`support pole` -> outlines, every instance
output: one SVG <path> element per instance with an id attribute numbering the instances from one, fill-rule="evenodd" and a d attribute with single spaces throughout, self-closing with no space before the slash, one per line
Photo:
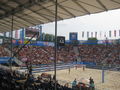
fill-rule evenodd
<path id="1" fill-rule="evenodd" d="M 22 44 L 24 44 L 25 32 L 25 28 L 22 28 L 22 37 L 21 35 Z"/>
<path id="2" fill-rule="evenodd" d="M 12 14 L 11 23 L 11 49 L 10 47 L 11 51 L 11 55 L 10 66 L 11 71 L 12 69 L 12 61 L 13 57 L 12 59 L 13 55 L 13 46 L 12 42 L 13 38 L 13 16 Z"/>
<path id="3" fill-rule="evenodd" d="M 55 82 L 55 90 L 57 90 L 56 83 L 56 67 L 57 55 L 57 0 L 56 0 L 55 5 L 55 53 L 54 66 L 54 74 L 55 78 L 54 76 Z"/>
<path id="4" fill-rule="evenodd" d="M 102 83 L 106 82 L 105 81 L 105 67 L 106 59 L 102 64 Z M 107 41 L 107 37 L 106 36 L 105 44 L 105 48 L 107 51 L 107 43 L 108 45 Z M 105 60 L 108 56 L 107 53 L 105 53 L 106 55 L 105 56 Z"/>
<path id="5" fill-rule="evenodd" d="M 104 83 L 104 66 L 102 66 L 102 83 Z"/>
<path id="6" fill-rule="evenodd" d="M 5 43 L 6 33 L 7 32 L 4 32 L 3 43 L 4 44 Z"/>
<path id="7" fill-rule="evenodd" d="M 39 28 L 39 35 L 40 37 L 39 36 L 41 42 L 42 40 L 42 25 L 40 25 Z"/>

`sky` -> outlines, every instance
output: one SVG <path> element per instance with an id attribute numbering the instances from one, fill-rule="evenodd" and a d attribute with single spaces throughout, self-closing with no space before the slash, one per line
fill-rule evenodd
<path id="1" fill-rule="evenodd" d="M 105 12 L 93 14 L 77 17 L 71 19 L 67 19 L 59 21 L 58 22 L 58 28 L 57 32 L 58 31 L 57 35 L 60 36 L 65 36 L 66 40 L 69 40 L 69 33 L 72 32 L 77 32 L 78 34 L 78 40 L 87 40 L 87 32 L 89 32 L 89 36 L 91 37 L 91 32 L 93 32 L 93 36 L 95 36 L 95 32 L 97 32 L 97 39 L 100 40 L 105 40 L 106 38 L 107 36 L 107 39 L 116 39 L 120 38 L 119 34 L 120 26 L 120 9 L 116 9 L 118 10 L 112 10 Z M 50 23 L 42 25 L 42 32 L 48 33 L 50 34 L 54 34 L 55 32 L 55 22 L 51 22 L 53 23 Z M 109 36 L 109 32 L 110 30 L 112 34 L 110 38 Z M 114 30 L 116 30 L 116 38 L 114 35 Z M 84 32 L 84 37 L 82 37 L 82 32 Z M 14 35 L 13 37 L 15 37 L 15 33 Z M 20 36 L 21 35 L 17 36 L 20 37 Z M 101 32 L 101 37 L 100 35 Z M 12 32 L 14 33 L 16 32 Z M 8 32 L 7 34 L 9 34 Z M 105 36 L 106 33 L 106 37 Z"/>
<path id="2" fill-rule="evenodd" d="M 94 14 L 82 16 L 70 19 L 62 20 L 63 21 L 58 21 L 58 31 L 57 35 L 60 36 L 65 36 L 67 41 L 68 39 L 69 41 L 69 32 L 78 32 L 78 39 L 81 40 L 87 40 L 87 32 L 97 32 L 98 34 L 97 38 L 100 40 L 102 40 L 106 39 L 104 34 L 106 33 L 106 37 L 109 39 L 116 39 L 120 38 L 119 34 L 120 26 L 120 9 L 116 9 L 118 10 L 113 10 L 105 12 Z M 51 34 L 54 34 L 55 28 L 55 23 L 53 22 L 54 23 L 50 23 L 42 25 L 43 29 L 42 27 L 43 32 Z M 109 31 L 113 32 L 112 33 L 112 35 L 113 36 L 109 37 Z M 115 38 L 114 35 L 114 31 L 115 29 L 117 34 Z M 86 37 L 82 37 L 82 33 L 84 30 L 85 36 Z M 100 34 L 101 32 L 101 36 L 100 38 Z"/>

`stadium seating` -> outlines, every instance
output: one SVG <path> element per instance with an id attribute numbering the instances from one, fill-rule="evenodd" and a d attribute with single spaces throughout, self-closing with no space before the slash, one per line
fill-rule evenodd
<path id="1" fill-rule="evenodd" d="M 45 47 L 33 46 L 26 46 L 19 52 L 18 57 L 19 59 L 25 61 L 23 60 L 30 61 L 33 63 L 31 64 L 48 64 L 53 63 L 54 57 L 54 47 L 50 47 L 49 45 L 49 47 Z M 71 48 L 68 50 L 65 49 L 67 48 L 61 48 L 58 50 L 57 57 L 57 62 L 69 62 L 74 60 L 76 55 L 75 54 L 72 48 Z M 14 48 L 14 52 L 17 52 L 18 48 Z"/>
<path id="2" fill-rule="evenodd" d="M 9 69 L 0 68 L 0 90 L 56 90 L 54 89 L 55 87 L 55 81 L 54 79 L 50 77 L 52 79 L 49 79 L 45 78 L 47 79 L 41 78 L 44 77 L 42 73 L 42 77 L 40 76 L 39 76 L 36 78 L 33 77 L 33 75 L 25 74 L 23 73 L 21 74 L 15 71 L 12 71 Z M 91 87 L 85 87 L 87 86 L 83 83 L 79 83 L 76 85 L 74 89 L 65 84 L 66 85 L 60 85 L 58 82 L 57 80 L 56 85 L 57 90 L 95 90 L 93 89 L 95 88 L 91 89 Z M 44 73 L 44 75 L 48 75 L 46 74 Z"/>
<path id="3" fill-rule="evenodd" d="M 63 63 L 68 62 L 75 61 L 76 57 L 80 57 L 82 62 L 93 62 L 97 64 L 101 64 L 106 63 L 104 64 L 109 64 L 113 65 L 120 64 L 120 55 L 119 51 L 120 47 L 119 45 L 79 45 L 78 47 L 79 51 L 79 55 L 76 55 L 73 49 L 73 46 L 66 46 L 62 48 L 59 48 L 57 51 L 57 62 L 65 62 Z M 53 63 L 54 57 L 54 47 L 47 47 L 31 46 L 27 46 L 25 47 L 19 52 L 18 56 L 20 60 L 25 59 L 27 59 L 27 61 L 31 61 L 33 65 L 34 64 L 48 64 Z M 14 48 L 14 51 L 17 51 L 18 49 L 19 48 Z"/>
<path id="4" fill-rule="evenodd" d="M 102 63 L 107 64 L 114 64 L 114 65 L 118 64 L 119 66 L 120 62 L 120 55 L 119 51 L 120 47 L 119 45 L 81 45 L 77 46 L 79 47 L 79 57 L 81 57 L 81 61 L 86 62 L 94 62 L 98 64 L 104 64 Z"/>
<path id="5" fill-rule="evenodd" d="M 80 57 L 82 59 L 79 59 L 83 62 L 91 63 L 92 62 L 98 64 L 103 64 L 103 63 L 111 65 L 117 65 L 115 64 L 119 65 L 120 63 L 120 52 L 119 54 L 120 46 L 118 45 L 79 45 L 78 47 L 79 51 L 79 55 L 76 55 L 73 49 L 73 46 L 69 45 L 70 46 L 61 47 L 63 48 L 58 48 L 57 53 L 57 60 L 58 64 L 60 62 L 65 62 L 63 63 L 74 61 L 76 60 L 76 57 Z M 31 61 L 32 64 L 49 64 L 53 63 L 54 57 L 54 47 L 48 46 L 49 47 L 32 46 L 28 45 L 23 48 L 22 49 L 18 54 L 17 56 L 19 60 L 26 61 Z M 0 46 L 0 57 L 3 58 L 10 57 L 9 53 L 5 51 L 4 47 L 2 46 Z M 14 47 L 13 51 L 14 51 L 15 54 L 18 51 L 19 47 Z"/>
<path id="6" fill-rule="evenodd" d="M 2 46 L 0 46 L 0 57 L 9 57 L 9 53 L 5 51 L 4 47 Z"/>

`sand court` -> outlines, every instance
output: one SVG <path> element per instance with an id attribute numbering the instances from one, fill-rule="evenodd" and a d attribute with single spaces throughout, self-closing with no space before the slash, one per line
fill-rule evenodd
<path id="1" fill-rule="evenodd" d="M 82 78 L 90 79 L 88 78 L 92 77 L 93 78 L 95 83 L 95 87 L 98 88 L 95 90 L 120 90 L 120 72 L 114 71 L 110 71 L 106 70 L 105 73 L 105 83 L 102 83 L 102 70 L 94 69 L 92 69 L 86 68 L 84 72 L 82 68 L 76 68 L 78 69 L 74 68 L 72 68 L 71 67 L 70 72 L 69 74 L 69 69 L 61 70 L 57 70 L 57 78 L 58 82 L 64 85 L 65 83 L 69 83 L 70 84 L 76 77 L 77 82 L 78 81 Z M 45 72 L 53 75 L 55 73 L 52 71 L 48 72 Z M 37 76 L 42 73 L 37 73 L 35 75 Z"/>

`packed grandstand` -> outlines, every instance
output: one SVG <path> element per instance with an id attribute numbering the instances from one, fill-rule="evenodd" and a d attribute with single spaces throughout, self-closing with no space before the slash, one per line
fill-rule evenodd
<path id="1" fill-rule="evenodd" d="M 108 69 L 115 70 L 119 72 L 120 68 L 120 54 L 119 50 L 120 48 L 119 44 L 98 44 L 90 45 L 84 44 L 86 45 L 79 44 L 77 37 L 77 33 L 72 33 L 70 37 L 76 45 L 69 44 L 65 44 L 61 39 L 63 46 L 57 47 L 57 21 L 73 18 L 80 16 L 93 14 L 96 13 L 120 8 L 120 4 L 119 0 L 63 0 L 0 0 L 0 33 L 4 33 L 3 38 L 0 38 L 0 90 L 107 90 L 105 89 L 112 90 L 109 85 L 108 88 L 101 89 L 97 89 L 95 79 L 88 74 L 88 78 L 86 75 L 78 82 L 78 78 L 82 76 L 81 72 L 87 71 L 85 67 L 92 68 L 96 68 L 103 71 Z M 26 33 L 27 39 L 33 37 L 37 38 L 35 42 L 38 40 L 38 42 L 41 42 L 43 38 L 38 39 L 38 36 L 43 36 L 42 29 L 39 25 L 54 22 L 55 20 L 55 36 L 53 35 L 51 36 L 51 40 L 54 44 L 55 41 L 55 46 L 46 46 L 32 45 L 29 43 L 24 42 L 25 38 L 24 33 Z M 67 82 L 63 83 L 59 81 L 57 77 L 56 70 L 63 74 L 63 73 L 58 70 L 68 70 L 67 76 L 68 74 L 70 80 L 71 78 L 73 82 Z M 36 31 L 33 29 L 29 30 L 29 29 L 25 32 L 24 29 L 32 26 L 36 26 L 37 24 L 40 30 Z M 72 74 L 72 69 L 77 72 L 79 72 L 77 78 L 73 78 L 69 75 L 75 76 L 75 73 Z M 19 34 L 20 39 L 17 32 L 16 35 L 13 35 L 13 30 L 17 30 L 22 28 Z M 120 88 L 117 81 L 113 86 L 117 86 L 113 90 L 117 90 Z M 21 42 L 16 43 L 16 44 L 12 42 L 13 39 L 17 39 Z M 6 36 L 7 38 L 6 32 L 8 31 L 10 38 L 5 40 Z M 48 71 L 54 71 L 53 75 L 48 73 Z M 119 82 L 119 76 L 120 74 L 115 74 Z M 93 30 L 91 33 L 92 40 L 93 38 Z M 87 32 L 87 38 L 89 38 L 89 32 Z M 97 32 L 95 32 L 95 36 L 97 39 Z M 102 74 L 102 82 L 104 82 L 103 78 L 104 76 Z M 33 73 L 40 73 L 37 76 Z M 116 39 L 116 29 L 114 33 Z M 82 37 L 84 37 L 84 32 L 82 32 Z M 82 68 L 82 71 L 78 70 L 78 68 Z M 111 30 L 109 35 L 111 39 Z M 94 76 L 96 76 L 97 73 L 95 72 Z M 74 30 L 76 28 L 69 28 Z M 105 33 L 105 39 L 106 37 L 106 31 Z M 32 35 L 36 33 L 36 36 Z M 65 79 L 65 75 L 63 78 Z M 99 83 L 101 84 L 101 80 Z M 119 35 L 120 37 L 120 30 Z M 12 37 L 15 36 L 15 38 Z M 110 26 L 105 26 L 108 27 Z M 113 71 L 112 74 L 113 76 Z"/>
<path id="2" fill-rule="evenodd" d="M 102 66 L 103 64 L 106 66 L 110 66 L 108 67 L 115 66 L 115 67 L 119 66 L 120 62 L 120 54 L 118 50 L 120 49 L 120 46 L 118 45 L 80 45 L 76 46 L 70 45 L 66 45 L 63 47 L 59 47 L 57 51 L 57 64 L 72 63 L 78 62 L 74 65 L 78 65 L 79 62 L 86 63 L 93 63 L 96 67 L 100 65 Z M 1 65 L 0 76 L 1 79 L 0 79 L 2 83 L 0 84 L 1 88 L 1 90 L 8 90 L 8 87 L 10 90 L 14 90 L 12 89 L 15 88 L 19 90 L 23 90 L 27 87 L 28 90 L 30 89 L 35 90 L 41 89 L 44 90 L 53 90 L 54 86 L 54 78 L 50 77 L 50 80 L 44 80 L 40 77 L 38 77 L 36 78 L 31 75 L 23 73 L 21 74 L 16 71 L 12 71 L 11 73 L 10 69 L 4 69 Z M 54 62 L 54 47 L 50 46 L 37 46 L 27 45 L 21 49 L 19 53 L 15 57 L 24 62 L 24 68 L 27 64 L 26 65 L 25 63 L 28 63 L 32 65 L 52 65 Z M 57 81 L 57 90 L 70 90 L 74 88 L 76 90 L 91 90 L 91 88 L 93 88 L 92 90 L 94 90 L 94 82 L 90 83 L 87 85 L 83 83 L 76 83 L 73 80 L 73 85 L 75 84 L 75 87 L 68 87 L 67 83 L 64 85 L 60 85 Z M 10 50 L 9 45 L 0 46 L 0 57 L 10 57 L 11 54 L 8 51 Z M 17 52 L 21 46 L 22 45 L 16 45 L 14 46 L 13 47 L 13 54 L 17 53 Z M 14 63 L 13 66 L 15 66 Z M 28 85 L 29 87 L 26 86 Z"/>
<path id="3" fill-rule="evenodd" d="M 58 49 L 57 52 L 57 61 L 58 63 L 62 62 L 60 63 L 73 62 L 77 60 L 75 59 L 79 58 L 80 61 L 85 62 L 90 62 L 98 64 L 102 64 L 102 62 L 105 62 L 105 64 L 110 64 L 115 65 L 120 64 L 120 59 L 119 55 L 120 55 L 119 51 L 120 47 L 119 45 L 80 45 L 76 46 L 79 52 L 80 53 L 76 53 L 75 49 L 74 51 L 74 46 L 70 45 L 67 45 L 63 47 Z M 36 65 L 37 64 L 50 64 L 54 62 L 54 47 L 48 46 L 42 47 L 44 46 L 34 46 L 28 45 L 21 49 L 22 50 L 18 53 L 17 57 L 18 59 L 24 62 L 24 61 L 26 62 L 27 61 L 31 62 L 31 63 Z M 6 47 L 0 46 L 0 57 L 10 57 L 10 54 L 6 51 L 5 50 Z M 20 46 L 14 46 L 13 51 L 13 53 L 16 53 L 19 49 Z"/>

